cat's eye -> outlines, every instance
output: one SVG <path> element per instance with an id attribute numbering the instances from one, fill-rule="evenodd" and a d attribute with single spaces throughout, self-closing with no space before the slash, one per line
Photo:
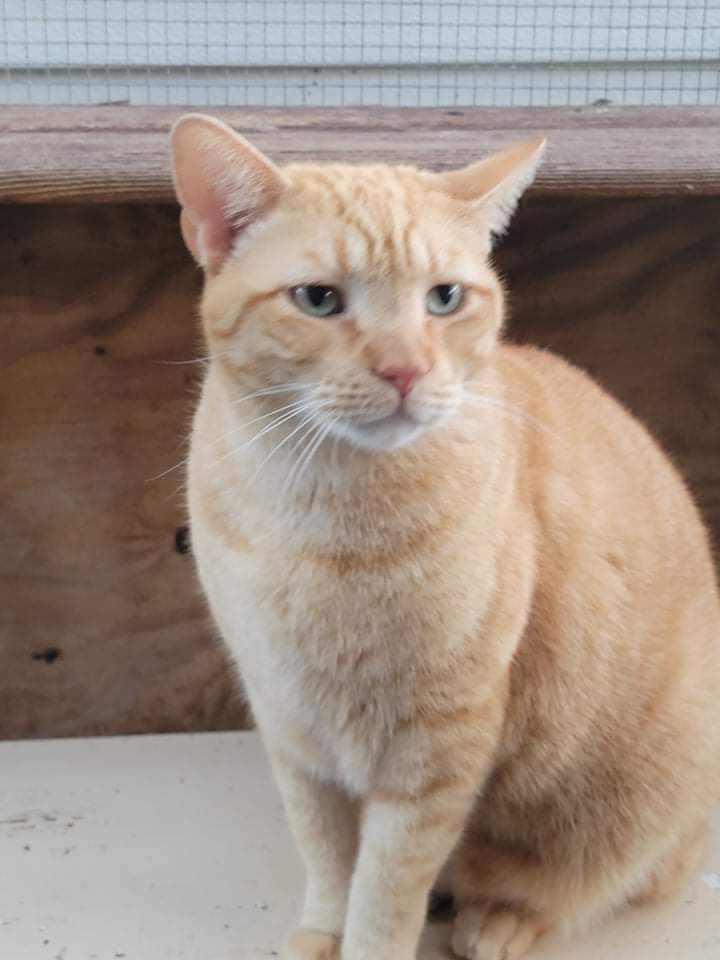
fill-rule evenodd
<path id="1" fill-rule="evenodd" d="M 343 311 L 344 305 L 341 292 L 336 287 L 318 284 L 304 284 L 291 288 L 290 295 L 295 304 L 304 312 L 310 315 L 318 317 L 327 317 L 339 314 Z"/>
<path id="2" fill-rule="evenodd" d="M 448 315 L 453 313 L 462 305 L 465 295 L 464 287 L 460 284 L 456 283 L 454 284 L 440 284 L 435 286 L 427 293 L 426 300 L 426 307 L 428 312 L 434 315 Z"/>

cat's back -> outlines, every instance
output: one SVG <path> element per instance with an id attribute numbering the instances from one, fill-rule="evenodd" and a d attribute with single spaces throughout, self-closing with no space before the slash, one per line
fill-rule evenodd
<path id="1" fill-rule="evenodd" d="M 669 466 L 669 460 L 637 418 L 585 371 L 551 351 L 532 346 L 502 343 L 498 352 L 498 364 L 508 399 L 525 413 L 537 418 L 536 425 L 548 438 L 554 430 L 558 440 L 599 449 L 623 451 L 630 440 L 635 447 L 640 442 L 641 454 L 660 455 Z"/>
<path id="2" fill-rule="evenodd" d="M 547 784 L 547 777 L 568 793 L 567 771 L 596 750 L 604 757 L 602 744 L 614 744 L 614 752 L 598 767 L 597 796 L 611 773 L 632 789 L 653 778 L 652 766 L 659 757 L 667 759 L 700 797 L 720 790 L 720 602 L 707 532 L 684 480 L 646 428 L 586 374 L 551 353 L 530 347 L 502 346 L 498 361 L 507 404 L 517 409 L 513 421 L 520 448 L 518 490 L 530 502 L 536 524 L 537 556 L 533 606 L 513 664 L 511 699 L 502 750 L 525 758 L 516 782 L 511 775 L 492 803 L 492 817 L 501 823 L 519 796 L 534 810 L 522 783 Z"/>
<path id="3" fill-rule="evenodd" d="M 614 513 L 620 513 L 640 500 L 657 512 L 655 529 L 662 528 L 664 515 L 674 529 L 680 516 L 692 526 L 692 532 L 705 542 L 706 533 L 684 479 L 648 428 L 588 374 L 557 355 L 535 347 L 504 344 L 500 348 L 498 361 L 507 401 L 517 412 L 516 421 L 523 426 L 526 468 L 540 487 L 548 480 L 567 483 L 571 489 L 587 493 L 586 506 L 613 501 Z"/>
<path id="4" fill-rule="evenodd" d="M 498 360 L 508 406 L 518 412 L 512 416 L 520 446 L 518 495 L 527 497 L 537 522 L 539 548 L 537 594 L 547 596 L 547 606 L 557 607 L 560 620 L 572 609 L 579 611 L 574 631 L 592 633 L 587 626 L 597 616 L 595 631 L 610 632 L 621 647 L 633 644 L 633 655 L 656 656 L 658 645 L 688 644 L 698 652 L 703 647 L 710 660 L 698 656 L 696 666 L 712 666 L 716 688 L 720 689 L 720 601 L 708 532 L 683 477 L 646 428 L 587 374 L 555 355 L 535 348 L 503 345 Z"/>

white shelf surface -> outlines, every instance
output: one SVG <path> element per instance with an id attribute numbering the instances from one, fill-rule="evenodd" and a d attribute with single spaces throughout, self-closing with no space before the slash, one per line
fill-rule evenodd
<path id="1" fill-rule="evenodd" d="M 230 733 L 0 743 L 0 959 L 5 960 L 252 960 L 278 956 L 285 937 L 297 918 L 302 892 L 302 872 L 257 735 Z M 537 960 L 716 960 L 720 957 L 720 821 L 703 867 L 684 897 L 670 908 L 629 912 L 588 935 L 569 943 L 542 942 L 530 956 Z M 449 958 L 446 927 L 429 928 L 421 956 L 423 960 Z"/>

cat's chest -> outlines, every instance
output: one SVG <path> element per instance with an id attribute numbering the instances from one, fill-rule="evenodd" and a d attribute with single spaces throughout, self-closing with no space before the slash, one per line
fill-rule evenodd
<path id="1" fill-rule="evenodd" d="M 416 558 L 412 566 L 394 567 L 389 558 L 379 571 L 371 569 L 374 561 L 345 548 L 321 554 L 296 546 L 290 538 L 281 546 L 274 544 L 269 548 L 244 547 L 233 540 L 197 523 L 193 528 L 194 551 L 201 579 L 224 638 L 248 675 L 257 675 L 257 682 L 276 685 L 282 677 L 314 684 L 326 694 L 343 692 L 352 677 L 354 689 L 369 694 L 380 680 L 400 686 L 422 652 L 421 645 L 435 635 L 439 645 L 447 632 L 448 605 L 446 577 L 423 569 L 422 558 Z"/>
<path id="2" fill-rule="evenodd" d="M 193 529 L 194 548 L 201 579 L 223 637 L 240 669 L 258 719 L 267 736 L 289 746 L 309 766 L 325 776 L 338 777 L 359 791 L 369 788 L 378 759 L 384 754 L 396 728 L 436 691 L 424 690 L 423 682 L 433 657 L 443 659 L 443 646 L 462 633 L 462 629 L 448 630 L 449 607 L 445 575 L 423 568 L 422 558 L 401 568 L 369 569 L 367 561 L 347 550 L 333 553 L 336 568 L 328 568 L 330 555 L 312 556 L 287 539 L 284 550 L 243 547 L 199 522 Z"/>

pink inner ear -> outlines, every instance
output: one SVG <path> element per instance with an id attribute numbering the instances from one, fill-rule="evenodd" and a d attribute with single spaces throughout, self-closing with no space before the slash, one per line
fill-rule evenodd
<path id="1" fill-rule="evenodd" d="M 201 230 L 201 247 L 208 270 L 213 273 L 218 271 L 230 253 L 236 232 L 231 229 L 230 225 L 222 221 L 206 221 Z"/>
<path id="2" fill-rule="evenodd" d="M 186 246 L 198 264 L 201 264 L 201 256 L 198 247 L 197 228 L 191 219 L 186 209 L 181 208 L 180 221 L 181 233 Z"/>
<path id="3" fill-rule="evenodd" d="M 242 174 L 247 172 L 240 170 L 235 178 L 224 171 L 219 176 L 207 171 L 202 180 L 196 171 L 185 181 L 182 199 L 188 219 L 195 225 L 195 243 L 191 251 L 200 264 L 213 273 L 217 272 L 231 253 L 236 238 L 249 224 L 261 214 L 278 193 L 271 183 L 264 183 L 256 178 L 254 182 L 243 181 Z"/>
<path id="4" fill-rule="evenodd" d="M 222 217 L 209 217 L 202 228 L 202 244 L 204 248 L 208 271 L 217 272 L 231 253 L 236 238 L 253 219 L 253 211 L 249 209 L 240 211 L 234 210 L 229 220 Z"/>
<path id="5" fill-rule="evenodd" d="M 217 272 L 230 254 L 237 235 L 254 219 L 262 214 L 284 188 L 282 177 L 272 163 L 232 130 L 209 118 L 188 118 L 177 125 L 173 134 L 174 168 L 176 191 L 183 208 L 182 229 L 188 247 L 197 261 L 210 272 Z"/>
<path id="6" fill-rule="evenodd" d="M 230 252 L 237 229 L 227 216 L 226 209 L 230 204 L 230 197 L 226 195 L 228 179 L 198 162 L 198 157 L 192 154 L 188 157 L 182 157 L 176 168 L 179 197 L 183 206 L 182 220 L 184 237 L 192 254 L 200 264 L 213 272 L 217 271 Z"/>

